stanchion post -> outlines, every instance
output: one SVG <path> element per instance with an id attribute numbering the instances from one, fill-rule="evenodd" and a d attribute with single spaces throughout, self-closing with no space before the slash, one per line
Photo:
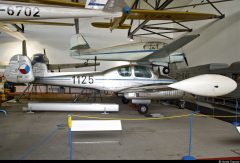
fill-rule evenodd
<path id="1" fill-rule="evenodd" d="M 190 115 L 190 122 L 189 137 L 189 154 L 188 152 L 189 155 L 183 157 L 182 160 L 196 160 L 196 158 L 192 156 L 191 157 L 192 145 L 192 126 L 194 113 L 192 112 Z"/>
<path id="2" fill-rule="evenodd" d="M 72 160 L 72 129 L 71 131 L 72 125 L 72 115 L 68 115 L 68 120 L 69 134 L 69 148 L 70 146 L 69 150 L 70 154 L 69 157 L 70 155 L 70 160 Z"/>
<path id="3" fill-rule="evenodd" d="M 236 103 L 235 107 L 236 109 L 236 113 L 235 122 L 231 123 L 235 126 L 240 126 L 240 122 L 238 122 L 238 107 L 239 107 L 238 103 L 238 99 L 236 97 Z"/>

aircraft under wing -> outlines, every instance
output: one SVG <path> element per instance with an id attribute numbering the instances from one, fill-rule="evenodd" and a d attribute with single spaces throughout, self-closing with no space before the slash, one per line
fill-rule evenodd
<path id="1" fill-rule="evenodd" d="M 98 63 L 94 64 L 96 63 L 86 63 L 88 64 L 82 63 L 77 63 L 75 64 L 51 64 L 47 65 L 49 70 L 56 70 L 70 68 L 75 68 L 88 67 L 97 65 L 96 66 L 100 65 L 100 63 Z"/>
<path id="2" fill-rule="evenodd" d="M 61 6 L 76 7 L 83 8 L 85 7 L 85 3 L 67 2 L 69 1 L 59 0 L 2 0 L 4 1 L 17 2 L 32 3 L 42 4 L 53 5 Z"/>
<path id="3" fill-rule="evenodd" d="M 126 8 L 123 13 L 122 17 L 116 18 L 115 18 L 113 22 L 109 23 L 103 22 L 94 22 L 93 21 L 92 26 L 100 28 L 111 28 L 111 30 L 116 28 L 119 29 L 126 29 L 130 27 L 130 25 L 124 23 L 126 19 L 143 20 L 174 20 L 189 21 L 193 21 L 209 19 L 214 19 L 219 17 L 218 15 L 206 13 L 188 12 L 179 11 L 159 10 L 139 10 L 133 9 L 133 10 Z"/>

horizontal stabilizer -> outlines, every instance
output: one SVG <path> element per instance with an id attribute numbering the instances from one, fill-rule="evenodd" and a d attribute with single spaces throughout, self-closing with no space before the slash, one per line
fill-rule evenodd
<path id="1" fill-rule="evenodd" d="M 77 50 L 86 49 L 90 49 L 90 47 L 86 40 L 85 39 L 81 34 L 76 34 L 72 36 L 70 42 L 70 50 Z"/>
<path id="2" fill-rule="evenodd" d="M 112 24 L 111 23 L 99 22 L 94 22 L 93 21 L 92 26 L 99 28 L 108 28 L 112 27 Z M 131 25 L 125 24 L 120 24 L 122 25 L 115 28 L 118 29 L 128 29 L 132 26 Z"/>
<path id="3" fill-rule="evenodd" d="M 232 79 L 231 78 L 220 75 L 210 74 L 204 74 L 206 75 L 201 75 L 190 78 L 173 84 L 169 85 L 170 88 L 172 88 L 180 90 L 193 94 L 201 96 L 206 96 L 213 97 L 222 96 L 230 93 L 236 89 L 237 87 L 237 83 Z"/>
<path id="4" fill-rule="evenodd" d="M 152 59 L 156 59 L 164 57 L 166 57 L 180 48 L 191 42 L 191 41 L 200 36 L 199 34 L 194 34 L 196 35 L 186 35 L 174 41 L 169 44 L 166 45 L 158 51 L 151 54 L 143 59 L 141 60 Z"/>

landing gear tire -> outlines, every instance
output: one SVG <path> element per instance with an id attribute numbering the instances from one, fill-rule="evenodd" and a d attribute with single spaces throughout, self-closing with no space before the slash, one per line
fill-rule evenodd
<path id="1" fill-rule="evenodd" d="M 147 105 L 139 105 L 138 112 L 143 115 L 147 113 L 148 113 L 148 109 L 149 109 Z"/>
<path id="2" fill-rule="evenodd" d="M 180 109 L 184 109 L 185 107 L 185 101 L 179 101 L 178 104 L 178 108 Z"/>
<path id="3" fill-rule="evenodd" d="M 162 71 L 163 71 L 164 74 L 169 74 L 170 73 L 170 69 L 168 67 L 164 67 Z"/>
<path id="4" fill-rule="evenodd" d="M 131 101 L 129 100 L 124 97 L 122 97 L 122 102 L 123 104 L 127 104 Z"/>

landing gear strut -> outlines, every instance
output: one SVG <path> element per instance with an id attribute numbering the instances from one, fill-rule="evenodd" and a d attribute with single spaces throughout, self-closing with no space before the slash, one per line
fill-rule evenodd
<path id="1" fill-rule="evenodd" d="M 169 67 L 164 67 L 162 70 L 165 75 L 166 73 L 166 75 L 170 73 L 170 71 Z"/>
<path id="2" fill-rule="evenodd" d="M 184 100 L 180 100 L 178 103 L 178 108 L 180 109 L 184 109 L 185 107 L 185 101 Z"/>
<path id="3" fill-rule="evenodd" d="M 129 100 L 124 97 L 122 97 L 122 102 L 123 104 L 127 104 L 131 101 Z"/>

